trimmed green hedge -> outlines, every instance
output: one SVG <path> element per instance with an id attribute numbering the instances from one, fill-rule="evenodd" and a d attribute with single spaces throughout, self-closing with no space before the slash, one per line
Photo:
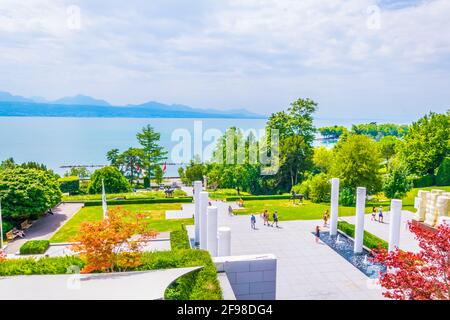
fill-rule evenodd
<path id="1" fill-rule="evenodd" d="M 208 252 L 203 250 L 190 250 L 163 251 L 152 253 L 144 253 L 142 259 L 142 265 L 134 270 L 138 271 L 174 268 L 204 266 L 199 270 L 183 276 L 176 281 L 165 291 L 165 300 L 222 300 L 222 291 L 217 276 L 217 270 Z"/>
<path id="2" fill-rule="evenodd" d="M 31 240 L 26 242 L 20 247 L 20 254 L 24 255 L 29 254 L 41 254 L 45 253 L 51 243 L 47 240 Z"/>
<path id="3" fill-rule="evenodd" d="M 208 252 L 203 250 L 190 250 L 179 250 L 152 252 L 143 252 L 140 266 L 126 271 L 140 271 L 175 268 L 202 266 L 200 270 L 191 273 L 181 277 L 168 288 L 165 293 L 165 299 L 172 300 L 222 300 L 222 291 L 217 276 L 217 271 Z M 14 259 L 10 259 L 0 262 L 0 276 L 32 275 L 35 274 L 66 274 L 75 266 L 81 269 L 86 265 L 83 260 L 78 257 L 46 257 L 39 259 L 28 258 Z"/>
<path id="4" fill-rule="evenodd" d="M 187 231 L 184 226 L 183 224 L 181 230 L 173 231 L 170 234 L 170 239 L 171 249 L 173 250 L 186 249 L 190 249 L 190 242 Z"/>
<path id="5" fill-rule="evenodd" d="M 376 249 L 380 247 L 386 249 L 388 249 L 388 242 L 366 231 L 364 231 L 364 235 L 363 244 L 371 250 Z M 355 234 L 355 226 L 345 221 L 338 221 L 338 229 L 345 233 L 347 235 L 352 238 L 354 238 Z"/>
<path id="6" fill-rule="evenodd" d="M 159 198 L 161 199 L 155 198 L 144 199 L 126 200 L 107 200 L 108 205 L 119 205 L 138 204 L 142 204 L 165 203 L 189 203 L 193 201 L 193 197 L 180 197 L 178 198 Z M 84 203 L 85 206 L 102 206 L 102 200 L 90 200 L 88 201 L 69 201 L 75 203 Z"/>
<path id="7" fill-rule="evenodd" d="M 435 176 L 433 175 L 428 175 L 418 178 L 412 180 L 414 188 L 421 188 L 433 186 L 435 185 Z"/>
<path id="8" fill-rule="evenodd" d="M 236 201 L 242 199 L 243 201 L 250 200 L 268 200 L 287 199 L 291 199 L 291 195 L 261 195 L 259 196 L 245 196 L 239 197 L 241 196 L 236 196 L 226 197 L 225 201 Z"/>
<path id="9" fill-rule="evenodd" d="M 74 194 L 78 194 L 80 191 L 80 181 L 79 177 L 75 176 L 71 176 L 69 177 L 64 177 L 59 179 L 58 181 L 60 185 L 61 192 L 65 193 Z"/>
<path id="10" fill-rule="evenodd" d="M 80 269 L 84 267 L 84 263 L 79 257 L 54 257 L 50 258 L 44 258 L 38 259 L 28 258 L 10 259 L 0 262 L 0 276 L 34 275 L 57 274 L 64 274 L 68 272 L 69 267 L 76 266 L 80 268 Z"/>

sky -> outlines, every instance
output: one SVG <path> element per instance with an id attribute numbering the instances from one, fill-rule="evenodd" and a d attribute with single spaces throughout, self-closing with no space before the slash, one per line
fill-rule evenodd
<path id="1" fill-rule="evenodd" d="M 398 121 L 410 121 L 430 111 L 443 112 L 450 108 L 450 1 L 446 0 L 230 0 L 133 0 L 86 1 L 38 0 L 0 0 L 0 90 L 28 97 L 37 96 L 52 99 L 79 94 L 89 95 L 116 105 L 134 104 L 152 101 L 183 104 L 203 108 L 229 109 L 244 108 L 250 111 L 265 114 L 284 109 L 297 98 L 310 98 L 319 103 L 318 117 L 326 119 L 380 119 Z"/>

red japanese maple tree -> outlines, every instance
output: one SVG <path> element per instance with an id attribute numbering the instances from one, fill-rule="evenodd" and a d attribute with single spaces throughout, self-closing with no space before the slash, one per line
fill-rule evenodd
<path id="1" fill-rule="evenodd" d="M 379 249 L 374 252 L 374 261 L 386 265 L 388 271 L 380 275 L 380 282 L 381 286 L 388 290 L 383 293 L 385 297 L 400 300 L 448 300 L 450 296 L 450 226 L 443 224 L 438 226 L 435 231 L 428 230 L 417 224 L 410 223 L 409 228 L 414 234 L 419 243 L 420 251 L 416 253 L 404 251 L 398 249 L 389 253 L 384 249 Z"/>
<path id="2" fill-rule="evenodd" d="M 149 228 L 149 223 L 144 214 L 131 212 L 120 207 L 108 211 L 108 218 L 100 221 L 88 222 L 82 222 L 79 233 L 73 240 L 78 243 L 71 246 L 72 250 L 78 253 L 86 262 L 86 266 L 82 269 L 82 273 L 89 273 L 95 271 L 111 272 L 117 269 L 126 270 L 127 268 L 134 267 L 140 264 L 141 250 L 147 241 L 155 237 L 157 233 Z"/>

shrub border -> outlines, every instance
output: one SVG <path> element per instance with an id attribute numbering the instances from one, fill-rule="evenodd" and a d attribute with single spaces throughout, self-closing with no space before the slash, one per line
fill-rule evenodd
<path id="1" fill-rule="evenodd" d="M 290 195 L 262 195 L 260 196 L 241 196 L 243 197 L 237 196 L 233 196 L 227 197 L 226 196 L 225 201 L 236 201 L 241 199 L 245 201 L 246 200 L 267 200 L 286 199 L 291 199 L 292 196 Z"/>
<path id="2" fill-rule="evenodd" d="M 370 249 L 370 250 L 377 249 L 380 247 L 386 249 L 388 249 L 388 242 L 380 238 L 365 230 L 364 229 L 364 234 L 363 243 L 366 247 Z M 339 220 L 338 223 L 338 229 L 351 238 L 354 239 L 355 227 L 356 226 L 352 224 L 347 222 L 348 221 Z"/>
<path id="3" fill-rule="evenodd" d="M 193 197 L 181 197 L 177 198 L 154 198 L 146 199 L 120 200 L 107 200 L 108 205 L 117 205 L 138 204 L 142 204 L 165 203 L 188 203 L 193 201 Z M 101 206 L 103 201 L 99 200 L 85 200 L 87 201 L 79 200 L 74 200 L 72 201 L 63 201 L 63 203 L 84 203 L 85 206 Z"/>

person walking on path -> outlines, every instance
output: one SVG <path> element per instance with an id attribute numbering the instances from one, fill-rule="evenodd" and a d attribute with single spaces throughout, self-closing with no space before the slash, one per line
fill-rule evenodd
<path id="1" fill-rule="evenodd" d="M 231 206 L 231 204 L 228 208 L 228 212 L 230 216 L 233 216 L 233 210 Z"/>
<path id="2" fill-rule="evenodd" d="M 315 237 L 316 243 L 319 243 L 320 237 L 320 228 L 317 224 L 315 231 Z"/>
<path id="3" fill-rule="evenodd" d="M 327 209 L 324 214 L 323 216 L 324 226 L 325 227 L 327 226 L 328 216 L 328 209 Z"/>
<path id="4" fill-rule="evenodd" d="M 278 229 L 278 214 L 276 210 L 273 214 L 273 219 L 272 228 L 275 224 Z"/>
<path id="5" fill-rule="evenodd" d="M 382 223 L 383 223 L 383 209 L 381 205 L 379 208 L 379 215 L 378 213 L 379 218 L 379 222 Z"/>
<path id="6" fill-rule="evenodd" d="M 265 226 L 269 224 L 268 219 L 268 214 L 267 210 L 264 210 L 263 214 L 262 215 L 262 216 L 264 223 Z"/>
<path id="7" fill-rule="evenodd" d="M 376 214 L 377 210 L 375 206 L 374 205 L 372 211 L 372 215 L 371 219 L 372 221 L 376 221 Z"/>
<path id="8" fill-rule="evenodd" d="M 252 229 L 256 229 L 256 218 L 253 213 L 251 216 L 251 227 Z"/>

